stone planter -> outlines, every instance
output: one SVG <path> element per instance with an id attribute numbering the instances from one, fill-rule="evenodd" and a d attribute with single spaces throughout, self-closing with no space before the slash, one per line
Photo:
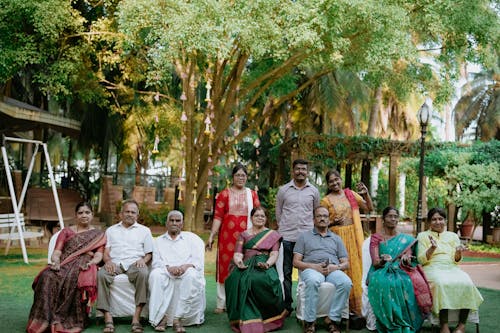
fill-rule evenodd
<path id="1" fill-rule="evenodd" d="M 492 242 L 495 244 L 500 243 L 500 227 L 495 227 L 492 232 Z"/>

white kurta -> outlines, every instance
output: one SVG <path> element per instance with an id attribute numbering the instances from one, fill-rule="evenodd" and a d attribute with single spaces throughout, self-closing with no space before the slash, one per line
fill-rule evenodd
<path id="1" fill-rule="evenodd" d="M 149 321 L 154 326 L 158 325 L 166 313 L 168 319 L 168 325 L 171 326 L 174 318 L 179 318 L 184 325 L 192 325 L 204 323 L 205 297 L 204 256 L 204 243 L 196 234 L 184 231 L 174 240 L 166 233 L 156 239 L 153 254 L 153 268 L 149 277 L 149 288 L 150 292 L 149 307 Z M 166 266 L 179 266 L 185 264 L 192 264 L 195 268 L 189 268 L 181 277 L 172 277 L 167 271 Z"/>

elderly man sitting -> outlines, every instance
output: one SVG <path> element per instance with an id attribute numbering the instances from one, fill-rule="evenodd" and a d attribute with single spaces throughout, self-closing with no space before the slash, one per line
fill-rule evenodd
<path id="1" fill-rule="evenodd" d="M 165 331 L 167 325 L 172 325 L 175 333 L 185 332 L 183 325 L 201 324 L 204 320 L 205 300 L 204 255 L 204 243 L 197 235 L 191 232 L 182 231 L 183 223 L 183 216 L 180 211 L 174 210 L 168 213 L 166 224 L 167 232 L 156 239 L 153 255 L 153 269 L 150 274 L 149 281 L 150 298 L 149 303 L 149 320 L 156 331 Z"/>
<path id="2" fill-rule="evenodd" d="M 340 237 L 328 229 L 329 223 L 329 213 L 327 208 L 320 206 L 314 210 L 314 230 L 302 233 L 299 237 L 295 245 L 294 250 L 293 265 L 300 271 L 300 277 L 305 284 L 305 290 L 304 333 L 315 333 L 315 325 L 317 304 L 319 296 L 318 292 L 320 284 L 325 281 L 335 285 L 336 291 L 331 303 L 327 321 L 329 333 L 340 333 L 339 323 L 341 320 L 341 315 L 348 299 L 352 284 L 350 278 L 342 271 L 348 267 L 348 258 L 346 249 Z"/>

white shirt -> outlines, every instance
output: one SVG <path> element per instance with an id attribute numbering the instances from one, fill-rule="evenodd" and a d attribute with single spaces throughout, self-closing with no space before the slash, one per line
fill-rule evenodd
<path id="1" fill-rule="evenodd" d="M 153 252 L 153 240 L 151 232 L 149 228 L 136 222 L 126 229 L 121 222 L 110 227 L 106 231 L 107 241 L 106 248 L 110 248 L 110 256 L 113 263 L 122 266 L 124 270 L 128 270 L 129 267 L 138 260 L 142 258 L 148 253 Z"/>
<path id="2" fill-rule="evenodd" d="M 192 264 L 196 270 L 200 271 L 203 267 L 204 259 L 204 253 L 199 251 L 195 245 L 196 244 L 196 239 L 200 240 L 199 236 L 191 232 L 182 231 L 175 239 L 171 238 L 168 232 L 160 236 L 155 239 L 155 245 L 153 255 L 153 268 L 164 268 L 167 266 L 178 266 L 186 264 Z"/>

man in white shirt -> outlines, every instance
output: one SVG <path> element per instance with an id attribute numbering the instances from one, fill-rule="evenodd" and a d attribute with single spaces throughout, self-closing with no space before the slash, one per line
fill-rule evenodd
<path id="1" fill-rule="evenodd" d="M 153 256 L 153 269 L 149 278 L 150 299 L 149 304 L 149 321 L 156 331 L 165 331 L 167 324 L 171 323 L 175 332 L 184 332 L 183 324 L 193 325 L 203 323 L 204 319 L 205 303 L 204 250 L 204 242 L 195 233 L 182 231 L 183 223 L 183 216 L 180 211 L 174 210 L 169 212 L 166 223 L 167 232 L 156 239 Z"/>
<path id="2" fill-rule="evenodd" d="M 110 227 L 106 230 L 107 242 L 103 256 L 104 266 L 98 273 L 98 290 L 97 309 L 103 312 L 105 324 L 104 333 L 108 332 L 110 333 L 114 332 L 113 320 L 110 310 L 110 292 L 109 287 L 113 283 L 115 275 L 126 274 L 129 280 L 135 287 L 135 310 L 132 321 L 132 332 L 138 333 L 143 332 L 143 328 L 140 323 L 140 315 L 143 308 L 147 301 L 147 297 L 149 269 L 148 264 L 152 258 L 153 246 L 153 240 L 150 229 L 138 223 L 139 209 L 138 203 L 133 200 L 125 200 L 121 210 L 121 215 L 122 221 Z"/>

